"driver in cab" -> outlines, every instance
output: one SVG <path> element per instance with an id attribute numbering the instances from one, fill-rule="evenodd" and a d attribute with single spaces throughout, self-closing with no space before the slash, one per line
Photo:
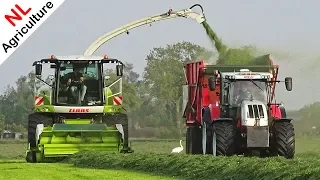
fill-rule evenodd
<path id="1" fill-rule="evenodd" d="M 83 84 L 84 80 L 84 77 L 82 73 L 80 72 L 81 68 L 75 65 L 73 67 L 73 72 L 71 72 L 65 75 L 65 78 L 68 79 L 67 82 L 67 91 L 70 88 L 72 95 L 76 100 L 77 98 L 77 91 L 80 90 L 81 92 L 81 96 L 80 98 L 82 103 L 84 102 L 84 98 L 87 90 L 87 86 Z M 80 86 L 76 85 L 79 84 L 76 82 L 79 82 Z M 79 88 L 81 89 L 78 89 Z"/>
<path id="2" fill-rule="evenodd" d="M 250 83 L 252 82 L 245 81 L 240 83 L 239 82 L 238 90 L 236 94 L 237 94 L 236 99 L 237 103 L 241 103 L 242 100 L 249 99 L 252 97 L 252 93 L 250 89 L 249 91 L 249 89 L 251 85 Z"/>

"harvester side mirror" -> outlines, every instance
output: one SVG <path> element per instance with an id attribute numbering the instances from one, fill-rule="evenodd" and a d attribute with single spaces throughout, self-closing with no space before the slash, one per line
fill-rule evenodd
<path id="1" fill-rule="evenodd" d="M 116 65 L 117 76 L 122 76 L 123 74 L 123 65 Z"/>
<path id="2" fill-rule="evenodd" d="M 208 78 L 208 82 L 210 91 L 214 91 L 216 88 L 215 78 L 216 79 L 213 75 L 212 77 Z"/>
<path id="3" fill-rule="evenodd" d="M 35 74 L 37 75 L 41 75 L 42 73 L 42 64 L 36 64 L 35 67 L 36 65 L 35 70 Z"/>
<path id="4" fill-rule="evenodd" d="M 285 80 L 285 86 L 287 90 L 288 91 L 292 91 L 292 78 L 290 77 L 286 77 Z"/>

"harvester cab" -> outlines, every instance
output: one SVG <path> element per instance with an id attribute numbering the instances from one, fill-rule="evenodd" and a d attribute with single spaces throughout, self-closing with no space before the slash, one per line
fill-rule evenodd
<path id="1" fill-rule="evenodd" d="M 285 82 L 285 86 L 288 92 L 292 90 L 292 77 L 286 77 L 284 81 L 277 80 L 278 76 L 278 66 L 273 64 L 270 59 L 270 64 L 258 65 L 215 65 L 207 64 L 202 61 L 188 63 L 186 66 L 186 78 L 187 82 L 184 94 L 185 103 L 184 117 L 186 118 L 187 132 L 187 153 L 196 154 L 230 155 L 251 155 L 258 154 L 262 156 L 283 156 L 287 158 L 293 158 L 295 151 L 295 141 L 292 119 L 286 117 L 286 111 L 283 105 L 276 102 L 275 97 L 275 88 L 277 83 L 281 82 Z"/>
<path id="2" fill-rule="evenodd" d="M 65 56 L 57 57 L 52 55 L 50 58 L 40 60 L 33 63 L 35 67 L 35 85 L 34 83 L 35 102 L 34 112 L 29 115 L 28 124 L 28 146 L 26 158 L 28 162 L 41 162 L 51 158 L 68 156 L 82 150 L 111 151 L 115 151 L 127 153 L 133 152 L 128 141 L 128 119 L 122 104 L 122 80 L 124 63 L 116 59 L 112 59 L 107 56 L 102 57 L 96 56 Z M 49 75 L 46 80 L 42 79 L 42 69 L 44 64 L 48 64 L 53 71 L 53 75 Z M 110 67 L 112 64 L 116 64 L 116 73 L 108 74 L 104 74 L 104 66 Z"/>

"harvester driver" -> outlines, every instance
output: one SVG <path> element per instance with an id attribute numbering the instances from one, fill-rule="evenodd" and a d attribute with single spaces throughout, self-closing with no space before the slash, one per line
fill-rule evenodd
<path id="1" fill-rule="evenodd" d="M 71 92 L 73 97 L 76 99 L 77 99 L 78 90 L 82 91 L 81 92 L 81 95 L 80 100 L 81 98 L 81 102 L 83 105 L 85 95 L 87 90 L 87 86 L 83 84 L 84 80 L 84 77 L 82 73 L 80 72 L 81 68 L 74 64 L 73 67 L 73 72 L 67 74 L 66 77 L 68 79 L 67 84 L 68 88 L 70 87 Z M 78 84 L 76 83 L 77 81 L 78 83 Z M 81 89 L 78 89 L 79 88 Z"/>

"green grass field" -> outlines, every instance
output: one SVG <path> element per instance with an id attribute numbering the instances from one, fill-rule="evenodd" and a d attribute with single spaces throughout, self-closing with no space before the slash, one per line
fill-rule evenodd
<path id="1" fill-rule="evenodd" d="M 179 146 L 179 140 L 162 141 L 152 140 L 136 140 L 132 142 L 133 149 L 135 150 L 135 154 L 119 155 L 112 155 L 93 153 L 84 155 L 80 153 L 70 160 L 68 164 L 59 164 L 55 163 L 47 164 L 34 164 L 20 163 L 24 161 L 26 146 L 25 142 L 6 142 L 0 141 L 0 172 L 0 179 L 33 179 L 32 172 L 40 168 L 45 170 L 40 173 L 49 174 L 50 169 L 59 170 L 61 167 L 64 171 L 60 171 L 51 175 L 48 179 L 53 178 L 70 179 L 74 178 L 85 179 L 102 179 L 109 176 L 116 177 L 113 179 L 129 179 L 147 179 L 168 179 L 172 178 L 191 179 L 206 179 L 214 177 L 218 179 L 241 179 L 245 177 L 248 179 L 255 179 L 259 177 L 263 179 L 320 179 L 320 137 L 296 137 L 296 158 L 293 160 L 287 160 L 283 158 L 267 158 L 263 159 L 259 158 L 229 157 L 195 156 L 189 156 L 183 153 L 176 155 L 169 154 L 173 148 Z M 13 160 L 22 161 L 15 164 Z M 127 172 L 128 169 L 138 172 Z M 66 171 L 70 174 L 64 175 Z M 156 175 L 158 176 L 149 175 L 144 173 Z M 185 140 L 183 144 L 185 147 Z M 98 168 L 99 170 L 91 168 Z"/>
<path id="2" fill-rule="evenodd" d="M 128 180 L 126 179 L 137 180 L 151 179 L 158 180 L 170 180 L 174 178 L 172 178 L 152 175 L 124 170 L 110 170 L 98 169 L 76 168 L 69 164 L 56 163 L 46 164 L 38 164 L 20 163 L 16 163 L 0 162 L 0 179 L 11 180 L 17 180 L 21 179 L 26 180 L 37 180 L 41 179 L 50 180 L 85 180 L 83 179 L 98 180 L 110 179 L 119 180 Z"/>

